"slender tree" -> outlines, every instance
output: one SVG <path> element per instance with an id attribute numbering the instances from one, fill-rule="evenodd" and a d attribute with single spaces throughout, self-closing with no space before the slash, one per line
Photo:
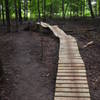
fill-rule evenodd
<path id="1" fill-rule="evenodd" d="M 91 0 L 88 0 L 88 3 L 90 11 L 92 18 L 94 18 L 94 14 L 91 3 Z"/>
<path id="2" fill-rule="evenodd" d="M 26 9 L 26 2 L 25 1 L 27 0 L 24 0 L 24 21 L 26 18 L 26 11 L 25 13 Z"/>
<path id="3" fill-rule="evenodd" d="M 46 4 L 46 0 L 42 0 L 43 12 L 43 16 L 45 19 L 45 12 Z"/>
<path id="4" fill-rule="evenodd" d="M 95 10 L 95 14 L 97 17 L 97 0 L 96 1 Z"/>
<path id="5" fill-rule="evenodd" d="M 81 0 L 81 5 L 80 10 L 80 14 L 82 17 L 82 10 L 83 4 L 82 0 Z"/>
<path id="6" fill-rule="evenodd" d="M 31 18 L 31 4 L 32 0 L 30 0 L 30 20 Z"/>
<path id="7" fill-rule="evenodd" d="M 18 10 L 19 18 L 19 22 L 22 23 L 22 19 L 21 8 L 21 0 L 18 0 Z"/>
<path id="8" fill-rule="evenodd" d="M 38 21 L 40 21 L 40 0 L 37 0 L 38 8 Z"/>
<path id="9" fill-rule="evenodd" d="M 53 13 L 53 0 L 51 0 L 50 9 L 50 16 L 52 19 Z"/>
<path id="10" fill-rule="evenodd" d="M 99 17 L 100 15 L 100 0 L 99 1 Z"/>
<path id="11" fill-rule="evenodd" d="M 28 16 L 28 1 L 26 0 L 24 0 L 24 20 L 27 20 Z"/>
<path id="12" fill-rule="evenodd" d="M 16 0 L 14 0 L 15 12 L 16 17 L 15 15 L 16 19 L 15 17 L 16 23 L 16 32 L 18 29 L 18 13 L 17 8 L 17 4 Z"/>
<path id="13" fill-rule="evenodd" d="M 7 32 L 10 32 L 10 17 L 9 12 L 10 14 L 9 7 L 9 0 L 5 0 L 5 3 L 6 15 L 7 27 Z"/>
<path id="14" fill-rule="evenodd" d="M 72 8 L 71 1 L 69 7 L 70 5 L 70 17 L 72 17 Z"/>
<path id="15" fill-rule="evenodd" d="M 26 15 L 26 21 L 28 18 L 28 0 L 26 0 L 26 5 L 25 6 L 26 12 L 25 10 L 26 14 L 25 17 Z"/>
<path id="16" fill-rule="evenodd" d="M 4 4 L 3 0 L 1 0 L 2 8 L 2 16 L 3 24 L 5 24 L 4 13 Z"/>
<path id="17" fill-rule="evenodd" d="M 62 0 L 62 6 L 63 18 L 65 18 L 64 6 L 64 0 Z"/>
<path id="18" fill-rule="evenodd" d="M 1 1 L 0 4 L 0 22 L 2 19 L 1 20 L 2 17 L 2 10 Z"/>

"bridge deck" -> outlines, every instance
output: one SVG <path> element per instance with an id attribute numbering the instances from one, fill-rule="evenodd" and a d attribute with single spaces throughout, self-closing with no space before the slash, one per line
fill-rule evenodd
<path id="1" fill-rule="evenodd" d="M 58 64 L 58 68 L 56 80 L 55 95 L 54 100 L 90 100 L 90 96 L 88 84 L 87 79 L 85 66 L 80 54 L 79 51 L 77 44 L 77 42 L 75 38 L 69 35 L 66 35 L 61 29 L 56 26 L 51 26 L 48 24 L 41 22 L 41 24 L 43 27 L 47 27 L 51 29 L 51 30 L 55 35 L 57 37 L 60 39 L 59 58 Z"/>

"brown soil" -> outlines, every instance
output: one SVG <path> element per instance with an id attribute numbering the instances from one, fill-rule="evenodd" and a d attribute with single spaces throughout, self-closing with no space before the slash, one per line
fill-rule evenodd
<path id="1" fill-rule="evenodd" d="M 6 34 L 7 35 L 2 34 L 0 37 L 0 58 L 2 61 L 5 74 L 3 77 L 6 78 L 1 82 L 0 89 L 1 93 L 0 91 L 1 100 L 49 100 L 53 100 L 54 92 L 55 80 L 57 67 L 58 55 L 59 42 L 57 38 L 51 34 L 46 34 L 47 32 L 39 33 L 41 32 L 39 32 L 22 31 L 18 33 L 14 33 Z M 81 54 L 86 66 L 89 85 L 90 88 L 91 100 L 100 100 L 100 49 L 100 19 L 93 19 L 95 20 L 87 19 L 78 19 L 71 20 L 73 19 L 67 20 L 63 20 L 58 19 L 54 20 L 46 21 L 51 24 L 56 24 L 68 34 L 74 36 L 77 40 Z"/>
<path id="2" fill-rule="evenodd" d="M 3 79 L 0 83 L 0 100 L 53 100 L 54 91 L 56 74 L 57 68 L 59 42 L 57 38 L 51 33 L 51 34 L 46 33 L 34 32 L 26 31 L 28 32 L 22 31 L 21 31 L 17 33 L 11 33 L 3 35 L 0 36 L 0 59 L 2 60 L 3 66 L 2 66 L 4 70 L 5 74 L 4 76 L 3 74 Z"/>

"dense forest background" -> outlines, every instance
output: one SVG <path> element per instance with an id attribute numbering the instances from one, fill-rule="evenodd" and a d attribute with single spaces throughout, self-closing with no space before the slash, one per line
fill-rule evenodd
<path id="1" fill-rule="evenodd" d="M 16 23 L 16 28 L 18 27 L 18 23 L 20 23 L 20 25 L 23 21 L 32 20 L 37 20 L 39 21 L 43 19 L 46 20 L 48 18 L 64 18 L 81 17 L 90 17 L 94 18 L 95 17 L 100 16 L 100 0 L 0 0 L 0 23 L 4 25 L 5 23 L 7 26 L 7 30 L 10 31 L 10 25 L 12 20 L 13 22 L 13 19 Z"/>

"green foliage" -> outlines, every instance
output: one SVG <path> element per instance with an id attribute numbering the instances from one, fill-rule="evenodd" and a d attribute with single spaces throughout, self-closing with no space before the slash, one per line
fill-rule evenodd
<path id="1" fill-rule="evenodd" d="M 65 0 L 64 3 L 64 7 L 65 17 L 77 16 L 81 17 L 79 16 L 90 16 L 90 12 L 87 0 Z M 39 0 L 40 6 L 40 14 L 42 18 L 45 10 L 45 13 L 47 17 L 48 17 L 52 15 L 52 17 L 54 17 L 58 15 L 60 18 L 62 15 L 62 0 L 43 0 Z M 21 0 L 21 11 L 22 17 L 26 16 L 23 14 L 25 13 L 28 18 L 34 19 L 38 18 L 38 7 L 37 0 Z M 14 19 L 12 18 L 15 18 L 15 11 L 14 0 L 9 0 L 10 17 L 10 18 Z M 100 8 L 100 2 L 99 0 L 95 0 L 98 2 L 97 3 L 96 5 L 93 5 L 93 10 L 95 14 L 95 15 L 99 15 L 100 11 L 99 12 Z M 16 0 L 17 2 L 17 10 L 19 6 L 18 5 L 18 0 Z M 44 6 L 43 1 L 45 2 L 45 9 Z M 5 12 L 5 7 L 3 8 L 4 10 Z M 26 4 L 23 3 L 27 2 L 26 3 Z M 93 1 L 94 1 L 94 0 L 90 0 Z M 1 6 L 1 1 L 0 4 Z M 4 3 L 4 0 L 3 1 Z"/>

